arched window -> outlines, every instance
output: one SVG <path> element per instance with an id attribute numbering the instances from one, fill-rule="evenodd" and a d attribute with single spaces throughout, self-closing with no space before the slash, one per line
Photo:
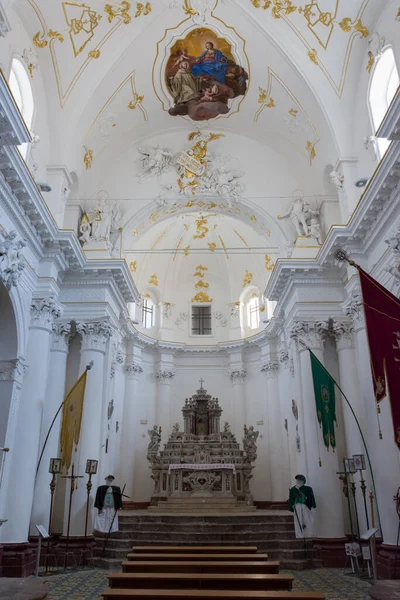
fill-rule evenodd
<path id="1" fill-rule="evenodd" d="M 155 305 L 150 297 L 144 297 L 142 304 L 142 324 L 143 328 L 150 328 L 154 327 L 155 321 Z"/>
<path id="2" fill-rule="evenodd" d="M 258 296 L 254 296 L 247 302 L 247 320 L 248 326 L 252 329 L 257 329 L 260 325 L 260 305 Z"/>
<path id="3" fill-rule="evenodd" d="M 369 104 L 374 128 L 375 132 L 379 127 L 394 96 L 399 85 L 399 75 L 395 60 L 393 49 L 388 46 L 377 60 L 374 68 L 370 86 L 369 97 Z M 390 142 L 384 139 L 378 139 L 378 144 L 381 157 L 386 150 Z"/>
<path id="4" fill-rule="evenodd" d="M 30 78 L 22 62 L 17 58 L 13 58 L 9 80 L 10 88 L 16 102 L 27 127 L 30 130 L 32 126 L 34 110 L 34 101 Z M 28 145 L 25 143 L 20 146 L 21 155 L 25 158 L 26 156 Z"/>

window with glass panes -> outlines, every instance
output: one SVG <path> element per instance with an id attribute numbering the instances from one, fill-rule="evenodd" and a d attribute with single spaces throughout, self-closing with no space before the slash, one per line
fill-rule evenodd
<path id="1" fill-rule="evenodd" d="M 154 304 L 151 300 L 151 299 L 146 298 L 143 300 L 142 309 L 142 326 L 145 328 L 150 328 L 154 326 Z"/>
<path id="2" fill-rule="evenodd" d="M 247 306 L 248 310 L 248 321 L 250 329 L 255 329 L 259 327 L 260 321 L 259 300 L 256 296 L 249 301 Z"/>
<path id="3" fill-rule="evenodd" d="M 212 333 L 211 312 L 211 306 L 192 306 L 192 335 L 209 335 Z"/>

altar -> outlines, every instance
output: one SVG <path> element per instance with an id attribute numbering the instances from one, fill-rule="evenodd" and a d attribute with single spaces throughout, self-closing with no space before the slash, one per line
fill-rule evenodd
<path id="1" fill-rule="evenodd" d="M 178 422 L 174 425 L 173 430 L 163 450 L 159 450 L 161 443 L 161 429 L 156 426 L 149 431 L 150 439 L 147 456 L 150 463 L 151 477 L 155 483 L 151 501 L 151 506 L 169 510 L 195 509 L 199 504 L 203 507 L 206 500 L 211 503 L 209 507 L 235 509 L 245 508 L 250 511 L 253 507 L 253 500 L 249 485 L 253 467 L 252 462 L 256 461 L 256 441 L 258 434 L 253 427 L 244 427 L 243 450 L 232 433 L 229 423 L 226 421 L 221 432 L 220 423 L 222 411 L 217 398 L 211 397 L 204 388 L 201 380 L 201 387 L 191 398 L 187 398 L 182 409 L 183 419 L 183 431 Z"/>

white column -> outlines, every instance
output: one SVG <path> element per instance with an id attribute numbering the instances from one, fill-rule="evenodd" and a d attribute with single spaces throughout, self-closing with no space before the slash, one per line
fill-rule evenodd
<path id="1" fill-rule="evenodd" d="M 292 392 L 293 370 L 293 362 L 290 357 L 285 342 L 278 353 L 278 359 L 280 366 L 278 376 L 280 400 L 280 415 L 281 421 L 283 442 L 284 454 L 286 458 L 286 467 L 282 474 L 282 476 L 285 481 L 285 496 L 286 498 L 288 488 L 293 485 L 294 476 L 298 473 L 296 442 L 296 426 L 297 422 L 293 408 L 293 396 Z"/>
<path id="2" fill-rule="evenodd" d="M 365 326 L 361 292 L 354 291 L 344 306 L 346 314 L 353 319 L 355 334 L 355 342 L 358 371 L 366 417 L 364 424 L 364 433 L 371 460 L 377 493 L 377 499 L 385 544 L 396 545 L 398 520 L 393 501 L 393 497 L 397 489 L 397 483 L 400 479 L 400 471 L 399 452 L 393 440 L 393 425 L 388 397 L 380 403 L 382 412 L 379 416 L 382 433 L 382 439 L 380 439 L 377 417 L 377 407 L 372 382 L 369 348 Z M 377 527 L 377 519 L 375 523 Z"/>
<path id="3" fill-rule="evenodd" d="M 39 452 L 41 452 L 48 432 L 52 422 L 65 396 L 66 369 L 69 346 L 70 331 L 71 327 L 69 323 L 54 323 L 52 330 L 47 385 L 43 410 L 40 437 Z M 62 409 L 53 425 L 53 426 L 45 447 L 36 479 L 33 506 L 31 518 L 31 535 L 37 535 L 36 524 L 42 524 L 47 528 L 49 523 L 50 493 L 49 483 L 52 477 L 49 473 L 49 459 L 59 457 L 59 439 L 62 416 Z"/>
<path id="4" fill-rule="evenodd" d="M 28 537 L 34 490 L 35 478 L 39 449 L 41 420 L 46 391 L 49 361 L 50 337 L 54 320 L 60 317 L 62 312 L 61 307 L 53 298 L 45 298 L 40 300 L 33 300 L 31 307 L 31 321 L 27 346 L 26 359 L 28 366 L 24 379 L 18 411 L 16 431 L 14 445 L 10 453 L 10 476 L 8 484 L 5 512 L 9 521 L 2 528 L 2 541 L 7 542 L 25 542 Z"/>
<path id="5" fill-rule="evenodd" d="M 78 456 L 74 453 L 72 461 L 76 475 L 85 475 L 84 479 L 77 480 L 77 488 L 73 495 L 70 535 L 75 536 L 83 536 L 85 528 L 86 488 L 85 482 L 87 478 L 85 471 L 87 459 L 100 460 L 101 431 L 104 382 L 104 372 L 107 343 L 112 332 L 111 328 L 107 321 L 77 324 L 77 331 L 82 338 L 80 369 L 80 374 L 84 372 L 87 365 L 93 360 L 93 367 L 88 373 L 84 401 Z M 104 482 L 98 481 L 98 476 L 93 476 L 92 481 L 94 490 Z M 91 511 L 89 511 L 88 533 L 92 533 L 92 518 Z M 66 487 L 67 499 L 69 498 L 70 486 L 69 479 Z M 64 525 L 64 533 L 66 533 L 67 522 L 65 518 Z M 65 506 L 68 512 L 68 499 Z"/>
<path id="6" fill-rule="evenodd" d="M 0 452 L 0 519 L 7 519 L 6 510 L 6 506 L 9 476 L 12 476 L 10 469 L 11 465 L 10 458 L 11 458 L 10 451 L 15 446 L 18 411 L 24 376 L 27 367 L 25 361 L 21 357 L 16 359 L 0 361 L 0 398 L 2 399 L 1 406 L 1 434 L 0 443 L 3 448 L 9 448 L 9 452 Z M 0 540 L 2 529 L 0 526 Z M 9 401 L 5 402 L 8 397 Z"/>
<path id="7" fill-rule="evenodd" d="M 165 441 L 167 440 L 172 431 L 172 424 L 171 420 L 172 416 L 171 403 L 171 383 L 176 373 L 169 367 L 165 368 L 159 366 L 158 370 L 156 371 L 157 391 L 156 424 L 162 427 L 163 436 Z"/>
<path id="8" fill-rule="evenodd" d="M 126 483 L 126 493 L 133 501 L 136 488 L 135 465 L 135 451 L 137 444 L 137 437 L 139 429 L 139 378 L 143 369 L 136 356 L 135 360 L 129 359 L 125 367 L 126 378 L 122 428 L 121 446 L 120 477 L 121 486 Z"/>
<path id="9" fill-rule="evenodd" d="M 232 369 L 232 367 L 229 374 L 232 385 L 232 398 L 233 418 L 233 422 L 232 426 L 233 432 L 238 440 L 242 440 L 244 429 L 244 425 L 246 424 L 245 401 L 245 382 L 247 374 L 246 369 L 239 365 Z"/>
<path id="10" fill-rule="evenodd" d="M 302 401 L 298 417 L 303 420 L 304 439 L 300 441 L 306 456 L 306 474 L 307 482 L 314 490 L 317 505 L 316 518 L 316 529 L 317 537 L 326 538 L 340 538 L 344 536 L 344 526 L 341 491 L 341 485 L 336 472 L 340 470 L 338 456 L 330 448 L 328 452 L 324 444 L 322 433 L 317 422 L 315 398 L 311 368 L 310 354 L 302 345 L 298 344 L 300 371 L 301 369 L 301 391 Z M 319 361 L 323 364 L 323 331 L 318 324 L 312 324 L 297 322 L 293 327 L 291 335 L 297 341 L 301 341 L 313 351 Z M 319 466 L 319 454 L 322 460 L 322 467 Z"/>
<path id="11" fill-rule="evenodd" d="M 286 500 L 288 495 L 287 478 L 283 475 L 287 469 L 285 462 L 285 455 L 283 447 L 282 431 L 283 427 L 280 415 L 280 403 L 278 381 L 279 362 L 271 357 L 262 367 L 261 371 L 265 374 L 267 387 L 268 423 L 269 453 L 269 457 L 271 477 L 271 501 L 278 501 Z"/>
<path id="12" fill-rule="evenodd" d="M 333 325 L 333 329 L 339 361 L 340 385 L 343 391 L 351 404 L 363 431 L 365 430 L 364 420 L 365 416 L 364 404 L 358 375 L 352 324 L 342 322 L 334 321 Z M 342 397 L 342 405 L 347 455 L 346 458 L 351 457 L 355 454 L 365 454 L 360 433 L 353 415 L 346 401 Z M 364 505 L 362 495 L 359 484 L 359 476 L 357 475 L 353 477 L 356 484 L 356 497 L 360 529 L 361 534 L 367 530 Z M 366 473 L 364 473 L 364 479 L 366 479 Z M 336 394 L 338 399 L 339 393 Z M 354 529 L 356 533 L 356 525 Z"/>

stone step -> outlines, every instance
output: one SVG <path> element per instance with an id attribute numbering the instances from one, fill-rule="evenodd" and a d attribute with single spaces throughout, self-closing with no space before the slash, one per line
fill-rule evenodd
<path id="1" fill-rule="evenodd" d="M 184 524 L 191 524 L 206 523 L 213 524 L 217 523 L 224 524 L 238 524 L 242 525 L 249 524 L 259 524 L 294 523 L 293 517 L 289 514 L 286 516 L 279 516 L 273 519 L 273 516 L 261 517 L 256 513 L 254 517 L 250 517 L 243 515 L 239 515 L 234 518 L 230 516 L 222 515 L 217 516 L 211 515 L 203 515 L 196 517 L 189 515 L 185 517 Z M 119 516 L 119 523 L 140 524 L 161 524 L 182 523 L 181 517 L 173 514 L 165 516 L 153 516 L 148 518 L 140 516 L 136 517 L 130 516 Z"/>
<path id="2" fill-rule="evenodd" d="M 265 525 L 261 524 L 236 525 L 230 524 L 218 524 L 202 523 L 185 525 L 181 523 L 167 524 L 147 524 L 135 525 L 120 523 L 119 526 L 120 531 L 153 532 L 177 532 L 181 531 L 187 533 L 192 531 L 196 533 L 203 532 L 207 534 L 212 532 L 225 533 L 235 533 L 237 536 L 237 529 L 239 526 L 241 532 L 263 531 L 267 536 L 269 532 L 280 531 L 289 531 L 294 533 L 294 528 L 292 523 L 285 523 L 269 524 Z"/>
<path id="3" fill-rule="evenodd" d="M 170 543 L 174 545 L 180 543 L 186 543 L 188 539 L 188 533 L 180 532 L 156 532 L 142 531 L 134 533 L 135 539 L 142 542 L 150 541 L 157 544 L 164 541 L 167 535 Z M 244 532 L 240 531 L 241 543 L 250 542 L 256 544 L 263 541 L 268 540 L 291 539 L 293 535 L 292 532 L 287 531 L 259 532 Z M 227 544 L 237 541 L 237 533 L 224 533 L 212 532 L 207 537 L 210 544 Z M 201 545 L 205 535 L 201 532 L 190 532 L 191 543 Z M 128 532 L 119 532 L 118 538 L 131 537 L 132 533 Z"/>

